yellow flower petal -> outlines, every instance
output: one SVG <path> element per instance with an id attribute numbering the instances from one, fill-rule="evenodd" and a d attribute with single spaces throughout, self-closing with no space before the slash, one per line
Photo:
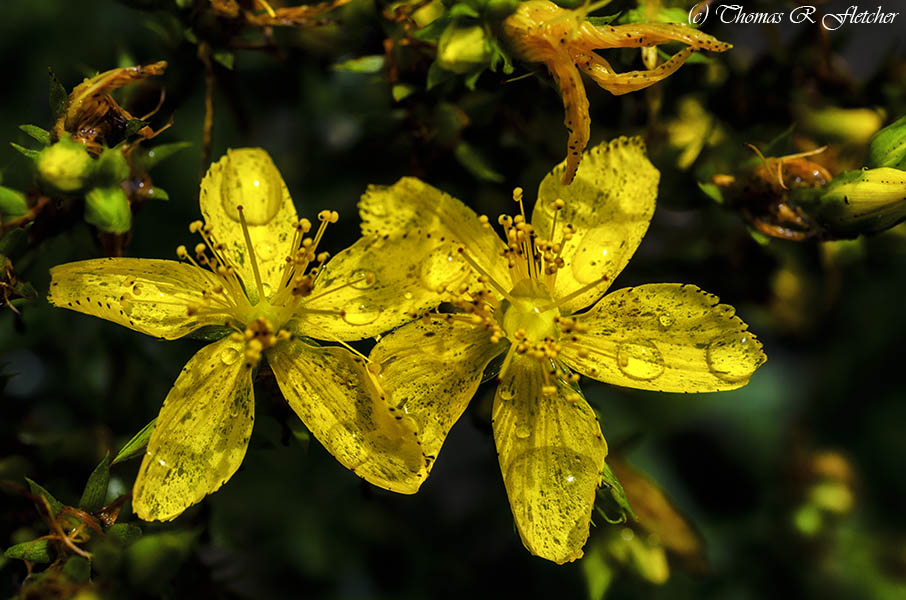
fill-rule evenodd
<path id="1" fill-rule="evenodd" d="M 706 392 L 734 389 L 745 385 L 753 373 L 766 359 L 759 342 L 730 306 L 718 303 L 720 299 L 691 285 L 671 284 L 653 284 L 618 290 L 606 296 L 589 312 L 575 318 L 580 324 L 589 327 L 586 333 L 573 334 L 571 341 L 563 341 L 560 357 L 575 370 L 591 378 L 631 388 L 677 392 Z"/>
<path id="2" fill-rule="evenodd" d="M 368 235 L 333 257 L 325 266 L 309 299 L 304 300 L 293 330 L 299 334 L 326 340 L 356 340 L 375 336 L 411 320 L 413 314 L 421 314 L 437 306 L 447 295 L 444 289 L 454 289 L 475 279 L 474 272 L 458 253 L 455 245 L 441 241 L 436 234 L 426 238 L 423 230 L 414 229 L 408 233 L 385 236 Z M 329 311 L 333 314 L 305 311 Z"/>
<path id="3" fill-rule="evenodd" d="M 175 518 L 187 508 L 221 487 L 239 467 L 245 455 L 254 420 L 254 397 L 250 371 L 242 357 L 243 345 L 226 338 L 200 349 L 186 364 L 164 402 L 135 483 L 133 494 L 133 508 L 140 519 L 166 521 Z"/>
<path id="4" fill-rule="evenodd" d="M 546 395 L 541 392 L 544 383 L 541 363 L 533 358 L 517 357 L 510 365 L 495 395 L 492 421 L 500 465 L 513 515 L 524 545 L 534 554 L 560 564 L 580 558 L 588 535 L 591 514 L 607 450 L 607 446 L 594 413 L 586 401 L 564 382 L 557 382 L 555 394 Z"/>
<path id="5" fill-rule="evenodd" d="M 646 156 L 644 142 L 639 138 L 622 137 L 593 148 L 587 152 L 571 185 L 565 187 L 560 181 L 566 163 L 562 163 L 544 178 L 539 187 L 538 198 L 532 216 L 532 223 L 539 237 L 560 242 L 569 223 L 576 228 L 575 235 L 565 243 L 562 256 L 567 264 L 557 272 L 554 298 L 560 298 L 605 276 L 611 281 L 621 272 L 645 235 L 655 207 L 659 173 Z M 608 285 L 604 284 L 580 295 L 562 307 L 568 312 L 588 306 L 603 294 Z M 565 206 L 556 217 L 551 204 L 558 199 L 565 201 Z"/>
<path id="6" fill-rule="evenodd" d="M 238 206 L 242 206 L 266 295 L 275 291 L 280 282 L 286 259 L 292 250 L 291 246 L 298 218 L 292 199 L 282 177 L 268 154 L 260 148 L 230 149 L 221 160 L 211 165 L 201 184 L 200 205 L 206 223 L 212 227 L 214 238 L 225 246 L 224 255 L 237 269 L 253 302 L 258 302 L 254 276 L 239 218 Z"/>
<path id="7" fill-rule="evenodd" d="M 512 285 L 506 261 L 499 255 L 504 249 L 503 243 L 492 228 L 482 226 L 475 212 L 460 201 L 415 178 L 406 177 L 391 186 L 370 186 L 359 202 L 363 234 L 405 233 L 419 228 L 431 232 L 462 245 L 474 261 L 505 289 L 510 289 Z"/>
<path id="8" fill-rule="evenodd" d="M 146 334 L 167 339 L 179 338 L 202 326 L 223 323 L 227 317 L 224 313 L 189 316 L 188 306 L 200 303 L 203 289 L 215 287 L 208 272 L 187 264 L 164 260 L 127 258 L 104 258 L 68 263 L 54 267 L 50 270 L 52 279 L 48 299 L 51 304 L 105 319 Z"/>
<path id="9" fill-rule="evenodd" d="M 373 383 L 362 359 L 342 347 L 316 347 L 293 338 L 268 352 L 268 359 L 279 386 L 290 406 L 319 441 L 339 462 L 372 484 L 400 493 L 415 493 L 427 474 L 426 461 L 418 440 L 415 423 L 400 412 L 392 411 L 386 400 Z"/>
<path id="10" fill-rule="evenodd" d="M 368 358 L 379 367 L 378 383 L 386 391 L 391 406 L 413 418 L 418 425 L 421 444 L 427 459 L 433 462 L 439 452 L 448 432 L 464 411 L 481 381 L 483 372 L 491 360 L 505 349 L 505 344 L 491 344 L 488 331 L 463 321 L 436 317 L 427 322 L 416 321 L 402 327 L 381 339 Z"/>

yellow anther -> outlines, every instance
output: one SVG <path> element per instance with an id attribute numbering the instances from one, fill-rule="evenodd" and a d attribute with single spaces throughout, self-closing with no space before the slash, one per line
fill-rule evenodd
<path id="1" fill-rule="evenodd" d="M 547 396 L 554 395 L 556 392 L 556 386 L 550 385 L 544 385 L 546 386 L 542 386 L 542 393 Z"/>
<path id="2" fill-rule="evenodd" d="M 185 245 L 181 245 L 177 247 L 176 252 L 178 258 L 182 260 L 184 260 L 188 258 L 188 253 L 187 249 Z"/>
<path id="3" fill-rule="evenodd" d="M 330 255 L 330 253 L 326 251 L 319 253 L 316 258 L 318 262 L 322 262 L 320 263 L 326 262 Z"/>
<path id="4" fill-rule="evenodd" d="M 338 212 L 334 211 L 323 210 L 318 213 L 317 217 L 319 221 L 329 223 L 336 223 L 339 217 Z"/>
<path id="5" fill-rule="evenodd" d="M 516 202 L 521 202 L 523 197 L 524 190 L 520 187 L 516 187 L 513 191 L 513 200 Z"/>
<path id="6" fill-rule="evenodd" d="M 562 210 L 565 206 L 565 201 L 559 198 L 555 200 L 550 204 L 551 209 L 557 211 Z"/>
<path id="7" fill-rule="evenodd" d="M 195 234 L 202 230 L 204 226 L 204 222 L 197 220 L 190 223 L 189 228 L 189 232 Z"/>
<path id="8" fill-rule="evenodd" d="M 306 233 L 310 231 L 312 226 L 311 222 L 307 218 L 303 218 L 298 221 L 296 226 L 297 230 L 301 231 L 302 234 Z"/>

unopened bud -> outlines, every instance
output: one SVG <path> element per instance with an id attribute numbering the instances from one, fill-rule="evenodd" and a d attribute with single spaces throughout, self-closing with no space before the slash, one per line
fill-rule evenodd
<path id="1" fill-rule="evenodd" d="M 820 109 L 807 111 L 802 116 L 803 127 L 812 134 L 825 138 L 858 144 L 864 144 L 877 132 L 883 123 L 883 116 L 876 110 L 865 108 L 847 109 L 836 107 L 828 107 Z"/>
<path id="2" fill-rule="evenodd" d="M 27 212 L 28 208 L 24 194 L 16 190 L 4 186 L 0 186 L 0 217 L 7 218 L 14 218 L 22 216 Z"/>
<path id="3" fill-rule="evenodd" d="M 36 159 L 36 166 L 39 177 L 43 183 L 60 192 L 76 192 L 82 189 L 93 174 L 96 167 L 95 161 L 88 153 L 83 145 L 64 137 L 54 144 L 42 150 Z"/>
<path id="4" fill-rule="evenodd" d="M 906 171 L 890 168 L 877 168 L 842 173 L 822 188 L 813 191 L 801 205 L 815 221 L 834 237 L 854 237 L 860 234 L 876 233 L 890 228 L 906 219 Z"/>
<path id="5" fill-rule="evenodd" d="M 119 183 L 128 178 L 130 171 L 129 166 L 122 152 L 118 150 L 106 147 L 97 160 L 96 173 L 93 181 L 96 185 L 105 186 L 112 186 Z"/>
<path id="6" fill-rule="evenodd" d="M 94 188 L 85 195 L 85 221 L 105 232 L 119 234 L 127 232 L 131 227 L 131 210 L 127 196 L 120 186 L 116 185 L 110 187 Z"/>
<path id="7" fill-rule="evenodd" d="M 868 167 L 890 167 L 900 169 L 906 169 L 906 115 L 876 133 L 872 138 L 869 144 Z"/>
<path id="8" fill-rule="evenodd" d="M 471 72 L 488 65 L 492 54 L 491 47 L 484 30 L 480 25 L 464 26 L 452 22 L 444 31 L 440 38 L 437 51 L 437 64 L 448 71 L 461 74 Z"/>

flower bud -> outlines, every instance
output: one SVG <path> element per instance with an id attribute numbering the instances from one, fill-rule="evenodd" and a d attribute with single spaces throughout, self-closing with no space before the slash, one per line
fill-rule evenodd
<path id="1" fill-rule="evenodd" d="M 0 217 L 7 218 L 15 218 L 24 215 L 28 209 L 24 194 L 18 191 L 4 186 L 0 186 Z"/>
<path id="2" fill-rule="evenodd" d="M 440 67 L 452 72 L 462 74 L 474 71 L 488 65 L 492 54 L 491 47 L 484 29 L 479 25 L 463 26 L 453 22 L 445 29 L 439 40 L 437 52 L 437 62 Z"/>
<path id="3" fill-rule="evenodd" d="M 858 144 L 864 144 L 876 133 L 883 123 L 883 117 L 878 111 L 866 108 L 847 109 L 836 107 L 828 107 L 820 109 L 807 111 L 801 117 L 803 126 L 806 130 L 815 135 L 825 138 Z"/>
<path id="4" fill-rule="evenodd" d="M 124 191 L 119 185 L 109 187 L 93 188 L 87 193 L 85 199 L 85 221 L 105 232 L 119 234 L 127 232 L 131 227 L 131 211 L 128 199 Z"/>
<path id="5" fill-rule="evenodd" d="M 93 174 L 96 167 L 95 161 L 88 153 L 83 145 L 73 141 L 67 137 L 63 137 L 57 142 L 41 151 L 36 160 L 37 171 L 41 181 L 53 189 L 63 192 L 76 192 L 82 189 Z"/>
<path id="6" fill-rule="evenodd" d="M 113 185 L 118 184 L 129 177 L 130 169 L 125 157 L 121 151 L 106 147 L 97 160 L 96 171 L 93 183 L 96 185 Z"/>
<path id="7" fill-rule="evenodd" d="M 876 133 L 869 142 L 868 167 L 890 167 L 900 169 L 906 169 L 906 115 Z"/>
<path id="8" fill-rule="evenodd" d="M 813 219 L 835 237 L 854 237 L 860 234 L 876 233 L 890 228 L 906 219 L 906 171 L 884 167 L 841 173 L 825 186 L 804 197 L 800 204 Z"/>

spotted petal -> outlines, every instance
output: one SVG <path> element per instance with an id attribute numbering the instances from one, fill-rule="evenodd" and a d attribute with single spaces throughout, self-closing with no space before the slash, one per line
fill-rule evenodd
<path id="1" fill-rule="evenodd" d="M 210 167 L 201 184 L 200 205 L 205 220 L 213 229 L 213 234 L 217 241 L 225 246 L 225 256 L 237 269 L 252 300 L 257 301 L 257 294 L 252 265 L 241 226 L 238 207 L 242 206 L 266 295 L 276 290 L 282 275 L 286 258 L 290 253 L 298 217 L 292 199 L 282 177 L 268 154 L 260 148 L 229 149 L 226 155 Z"/>
<path id="2" fill-rule="evenodd" d="M 143 333 L 166 339 L 179 338 L 205 325 L 223 324 L 228 315 L 212 313 L 189 315 L 189 307 L 201 303 L 203 290 L 216 288 L 210 272 L 187 264 L 164 260 L 127 258 L 105 258 L 68 263 L 53 267 L 51 271 L 51 282 L 48 299 L 51 304 L 105 319 Z"/>
<path id="3" fill-rule="evenodd" d="M 483 372 L 491 360 L 506 348 L 503 344 L 491 344 L 489 332 L 472 324 L 451 318 L 433 317 L 426 321 L 415 321 L 398 329 L 381 339 L 368 358 L 381 369 L 377 377 L 379 385 L 386 391 L 391 406 L 396 411 L 402 411 L 418 424 L 419 439 L 428 460 L 433 461 L 439 452 L 448 432 L 464 411 L 481 381 Z"/>
<path id="4" fill-rule="evenodd" d="M 606 296 L 588 313 L 578 316 L 576 321 L 588 331 L 573 335 L 570 341 L 563 341 L 560 357 L 575 370 L 591 378 L 631 388 L 676 392 L 705 392 L 734 389 L 745 385 L 753 373 L 766 359 L 759 342 L 730 306 L 718 303 L 720 299 L 691 285 L 671 284 L 652 284 L 621 289 Z"/>
<path id="5" fill-rule="evenodd" d="M 415 178 L 406 177 L 391 186 L 370 186 L 361 199 L 359 206 L 364 234 L 379 234 L 408 232 L 417 229 L 424 230 L 462 245 L 470 257 L 501 287 L 507 290 L 512 286 L 506 261 L 500 256 L 505 246 L 492 228 L 482 226 L 476 213 L 462 202 Z"/>
<path id="6" fill-rule="evenodd" d="M 580 558 L 588 535 L 591 514 L 607 451 L 607 446 L 594 413 L 586 401 L 563 381 L 554 381 L 557 391 L 551 395 L 543 395 L 544 376 L 541 363 L 531 358 L 517 356 L 505 374 L 494 399 L 493 428 L 502 474 L 516 525 L 525 546 L 534 554 L 560 564 Z"/>
<path id="7" fill-rule="evenodd" d="M 561 254 L 566 266 L 557 272 L 554 297 L 561 298 L 604 277 L 610 282 L 622 271 L 645 235 L 655 207 L 659 173 L 646 156 L 644 142 L 639 138 L 621 138 L 601 144 L 586 152 L 575 179 L 570 186 L 561 185 L 561 177 L 567 163 L 562 163 L 546 176 L 539 186 L 538 197 L 532 216 L 532 224 L 540 237 L 556 242 L 561 241 L 568 223 L 575 227 L 575 235 L 565 243 Z M 581 294 L 562 306 L 568 311 L 574 311 L 590 305 L 606 291 L 607 283 Z M 566 204 L 556 217 L 551 204 L 561 198 Z"/>
<path id="8" fill-rule="evenodd" d="M 310 297 L 301 305 L 294 328 L 299 334 L 326 340 L 355 340 L 375 336 L 411 320 L 413 315 L 421 314 L 439 305 L 454 289 L 475 279 L 475 274 L 459 254 L 456 246 L 424 230 L 414 229 L 405 233 L 381 236 L 367 235 L 332 258 L 325 266 Z"/>
<path id="9" fill-rule="evenodd" d="M 183 369 L 166 398 L 157 420 L 136 480 L 133 492 L 133 508 L 138 516 L 145 520 L 172 520 L 187 508 L 221 487 L 236 472 L 244 457 L 254 422 L 254 397 L 250 370 L 241 358 L 243 347 L 227 337 L 203 348 L 191 358 Z"/>
<path id="10" fill-rule="evenodd" d="M 426 460 L 418 441 L 415 423 L 402 413 L 393 411 L 372 380 L 363 360 L 342 347 L 316 347 L 295 338 L 279 345 L 268 353 L 268 359 L 279 386 L 290 406 L 319 441 L 340 463 L 374 485 L 401 493 L 414 494 L 427 475 Z"/>

